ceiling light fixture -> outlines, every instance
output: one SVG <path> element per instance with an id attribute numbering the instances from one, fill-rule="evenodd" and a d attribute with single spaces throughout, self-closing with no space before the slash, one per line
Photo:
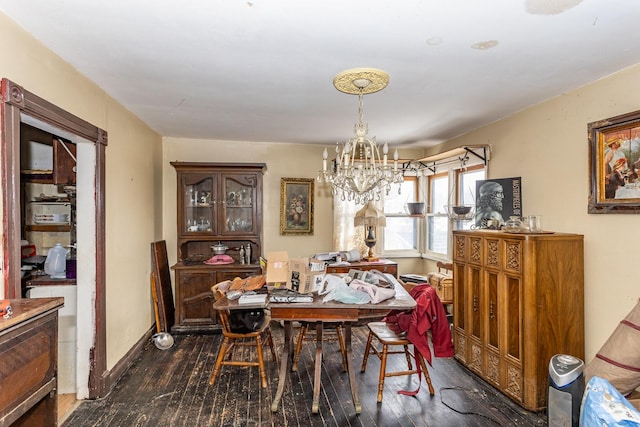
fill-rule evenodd
<path id="1" fill-rule="evenodd" d="M 323 167 L 318 176 L 318 183 L 331 183 L 334 196 L 340 195 L 342 200 L 352 200 L 361 205 L 372 200 L 380 200 L 382 190 L 388 194 L 393 183 L 401 183 L 403 179 L 403 169 L 398 167 L 398 153 L 395 149 L 392 165 L 388 160 L 388 143 L 383 144 L 381 155 L 375 136 L 368 138 L 368 124 L 363 121 L 363 95 L 380 91 L 388 85 L 389 75 L 383 71 L 370 68 L 358 68 L 344 71 L 335 76 L 333 83 L 336 89 L 344 93 L 359 95 L 359 118 L 354 127 L 355 137 L 349 139 L 343 143 L 338 142 L 336 146 L 336 157 L 335 164 L 330 171 L 327 166 L 328 154 L 326 147 L 323 153 Z"/>

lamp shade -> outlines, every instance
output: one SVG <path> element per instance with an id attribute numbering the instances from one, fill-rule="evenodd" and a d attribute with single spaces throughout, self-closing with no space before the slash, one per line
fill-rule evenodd
<path id="1" fill-rule="evenodd" d="M 354 226 L 358 226 L 362 225 L 369 226 L 386 226 L 386 218 L 384 212 L 376 207 L 372 201 L 368 201 L 355 215 L 354 220 Z"/>

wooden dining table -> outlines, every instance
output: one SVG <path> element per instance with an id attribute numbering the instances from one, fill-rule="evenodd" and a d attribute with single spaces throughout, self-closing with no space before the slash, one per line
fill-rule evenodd
<path id="1" fill-rule="evenodd" d="M 273 412 L 277 412 L 283 393 L 287 375 L 293 354 L 292 335 L 293 321 L 316 323 L 316 349 L 312 409 L 313 414 L 318 412 L 321 381 L 322 347 L 323 342 L 322 335 L 324 323 L 334 323 L 339 322 L 343 324 L 349 382 L 356 414 L 361 413 L 361 406 L 356 382 L 351 341 L 351 329 L 352 325 L 365 317 L 369 317 L 374 313 L 384 313 L 393 310 L 406 310 L 415 308 L 416 303 L 400 283 L 392 276 L 386 273 L 396 292 L 394 297 L 376 304 L 369 303 L 363 304 L 346 304 L 334 300 L 323 303 L 324 295 L 314 295 L 313 302 L 267 302 L 264 306 L 269 308 L 272 320 L 283 321 L 284 327 L 284 342 L 280 356 L 278 387 L 271 406 Z M 261 306 L 241 304 L 236 300 L 230 300 L 223 298 L 214 303 L 214 309 L 223 309 L 256 308 Z"/>

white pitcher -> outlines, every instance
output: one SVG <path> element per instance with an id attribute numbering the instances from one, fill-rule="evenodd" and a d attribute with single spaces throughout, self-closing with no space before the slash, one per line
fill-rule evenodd
<path id="1" fill-rule="evenodd" d="M 47 257 L 44 266 L 45 273 L 49 275 L 53 279 L 59 279 L 66 278 L 66 257 L 69 251 L 63 247 L 60 243 L 56 243 L 53 248 L 49 249 Z"/>

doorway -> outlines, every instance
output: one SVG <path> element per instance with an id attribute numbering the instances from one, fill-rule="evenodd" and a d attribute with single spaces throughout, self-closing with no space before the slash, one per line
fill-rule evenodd
<path id="1" fill-rule="evenodd" d="M 81 399 L 103 397 L 108 391 L 106 363 L 105 298 L 105 272 L 104 197 L 106 132 L 46 101 L 7 79 L 2 79 L 1 85 L 2 103 L 0 107 L 0 143 L 4 166 L 2 170 L 3 236 L 2 252 L 4 296 L 8 298 L 21 298 L 22 288 L 20 277 L 22 229 L 20 182 L 20 140 L 21 124 L 26 124 L 65 139 L 75 145 L 77 154 L 77 190 L 76 194 L 77 204 L 81 207 L 77 219 L 77 305 L 83 309 L 78 310 L 77 326 L 76 377 L 76 398 Z"/>

